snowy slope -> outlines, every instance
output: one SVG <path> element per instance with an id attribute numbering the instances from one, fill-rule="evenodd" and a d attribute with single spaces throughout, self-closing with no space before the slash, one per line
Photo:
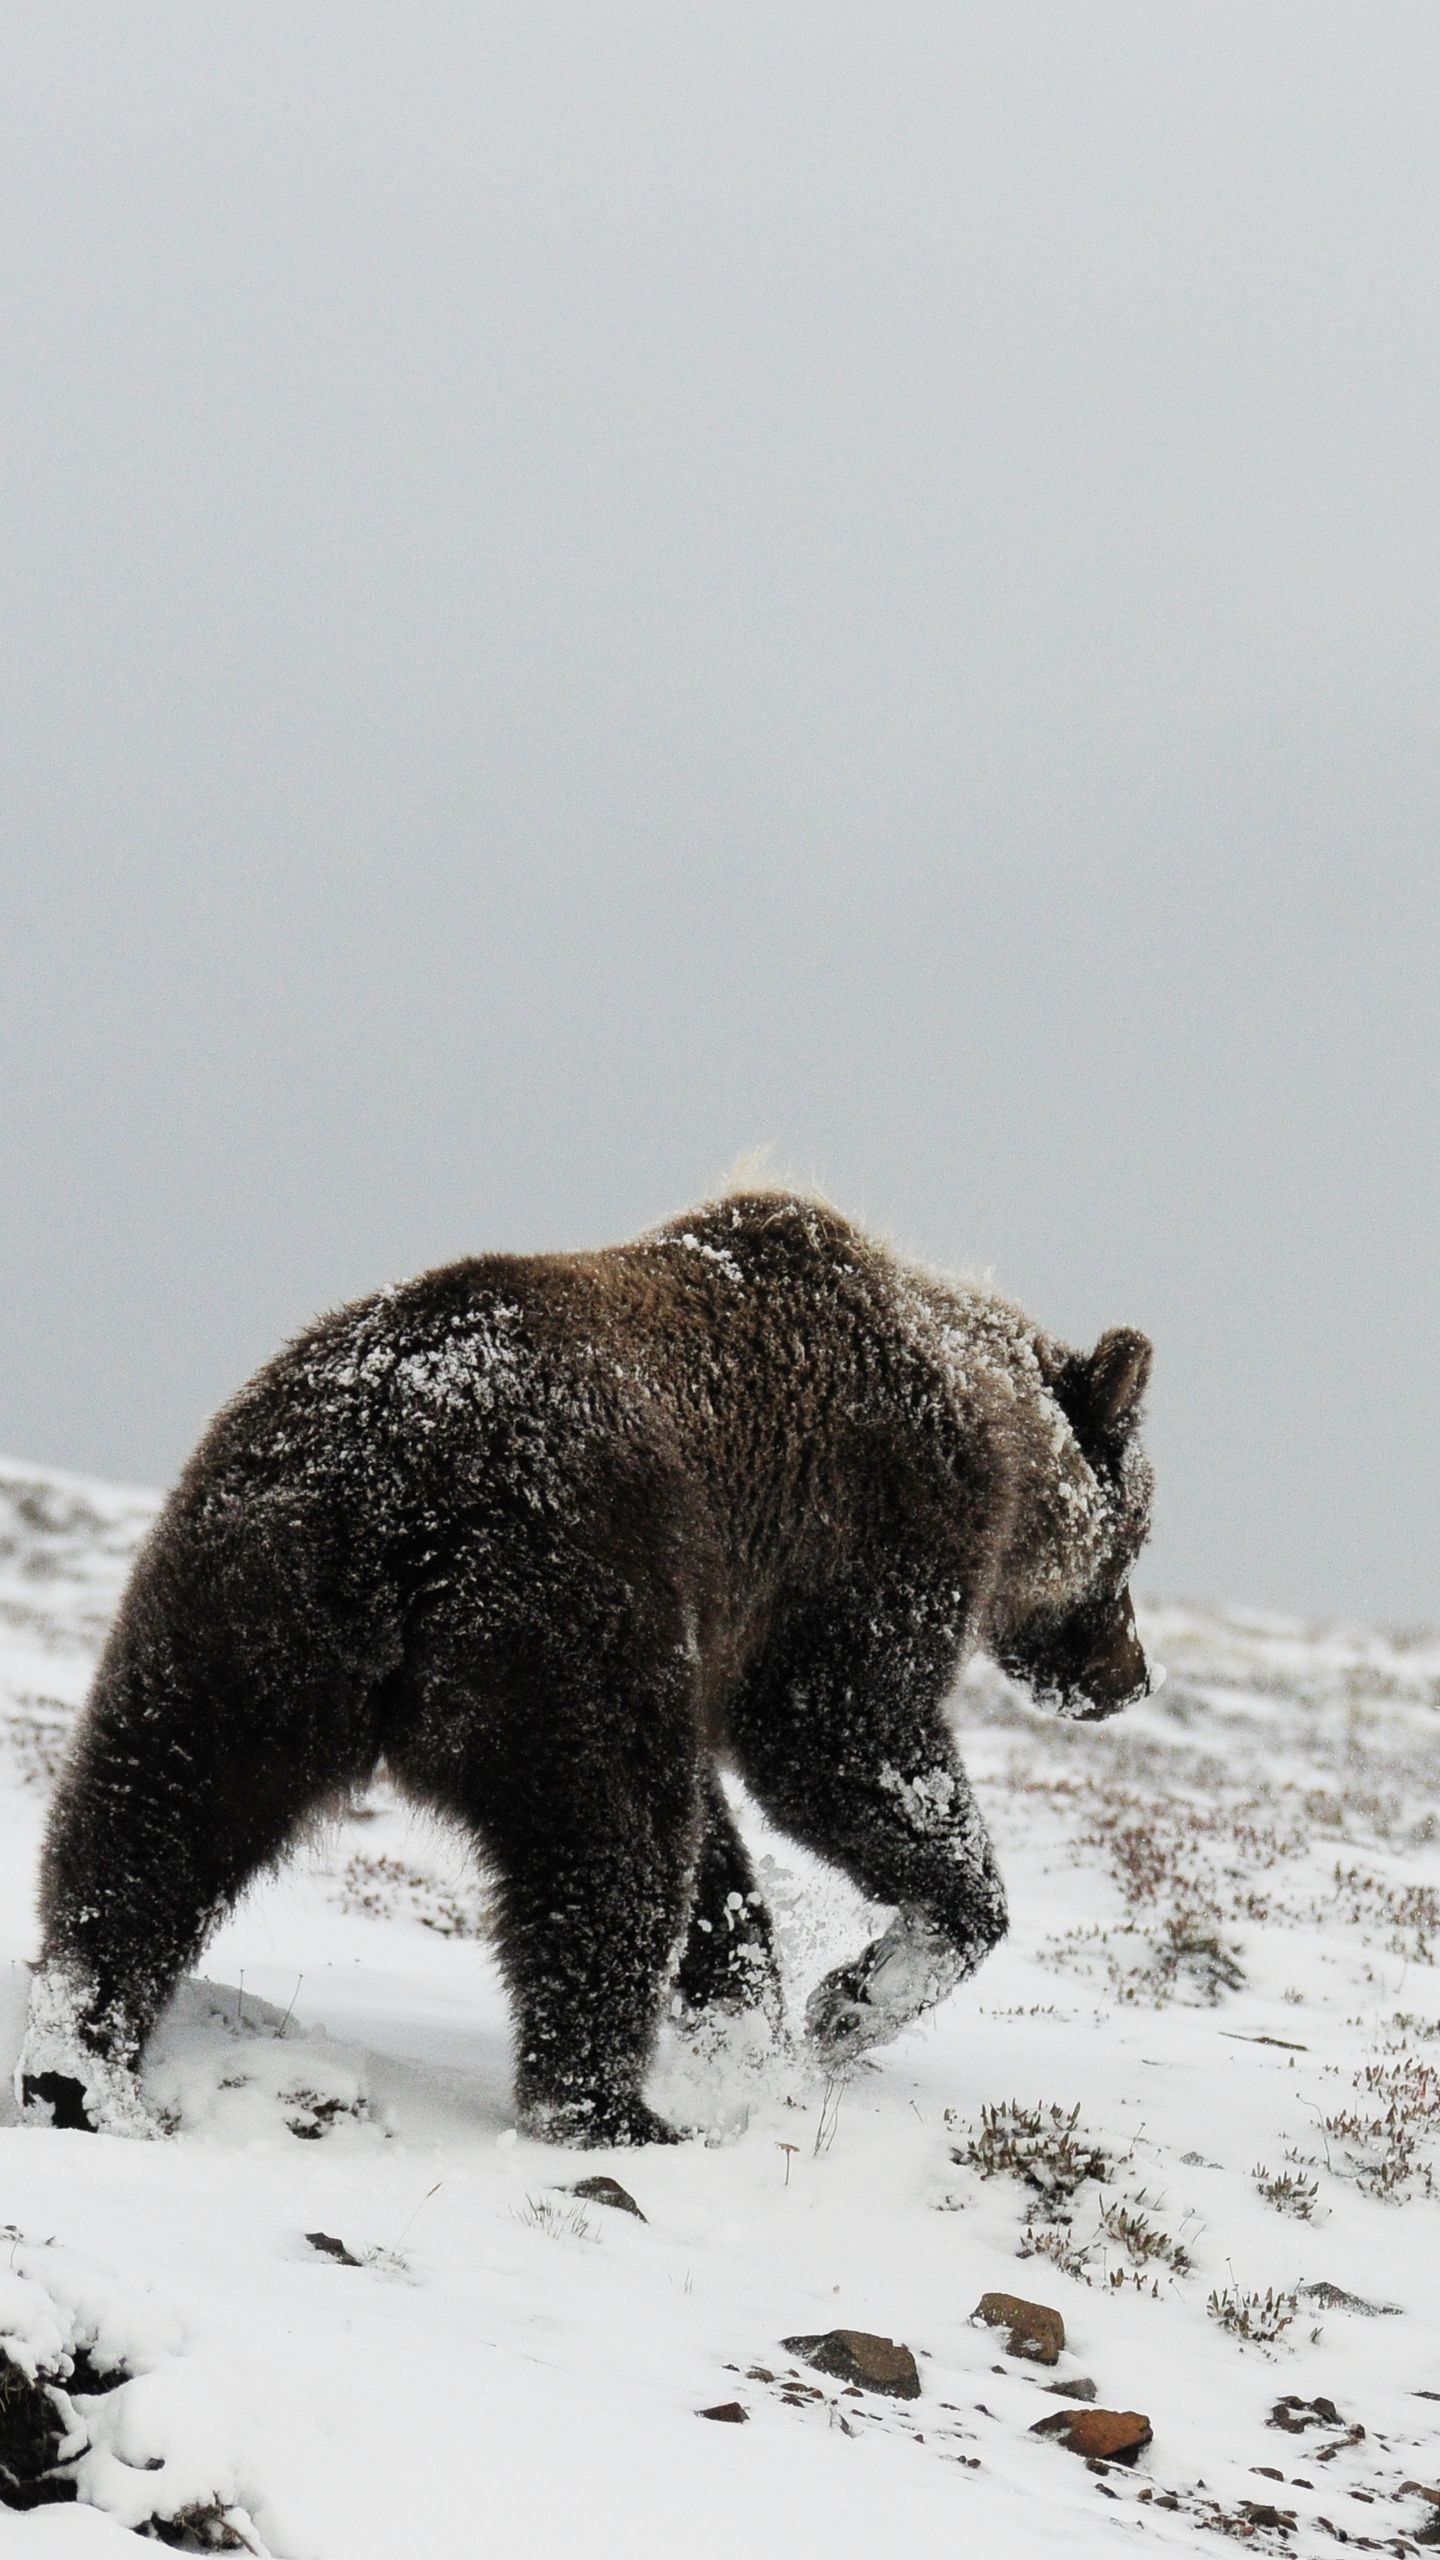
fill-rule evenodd
<path id="1" fill-rule="evenodd" d="M 567 2156 L 514 2137 L 506 2014 L 485 1936 L 483 1889 L 454 1838 L 407 1816 L 383 1790 L 263 1888 L 227 1926 L 158 2038 L 147 2080 L 179 2131 L 148 2145 L 21 2127 L 0 2100 L 0 2332 L 15 2359 L 63 2373 L 75 2347 L 132 2378 L 72 2403 L 79 2504 L 0 2514 L 6 2554 L 121 2554 L 147 2519 L 209 2515 L 191 2534 L 296 2560 L 373 2560 L 521 2545 L 538 2554 L 1035 2553 L 1190 2548 L 1216 2530 L 1270 2549 L 1408 2548 L 1440 2510 L 1404 2484 L 1440 2485 L 1440 1845 L 1440 1642 L 1160 1608 L 1144 1631 L 1171 1676 L 1161 1695 L 1108 1727 L 1056 1724 L 977 1666 L 955 1712 L 1011 1887 L 1013 1935 L 975 1983 L 838 2091 L 773 2052 L 664 2050 L 657 2099 L 710 2137 L 671 2151 Z M 7 2091 L 25 2000 L 35 1857 L 50 1777 L 150 1500 L 12 1466 L 0 1470 L 0 2055 Z M 755 1823 L 794 1998 L 866 1933 L 857 1897 Z M 915 2350 L 921 2397 L 857 2396 L 799 2364 L 780 2341 L 842 2325 L 882 2332 Z M 1137 2467 L 1095 2470 L 1030 2427 L 1071 2405 L 1048 2386 L 1080 2377 L 1154 2427 Z M 1069 2344 L 1054 2372 L 1023 2362 L 969 2315 L 986 2289 L 1024 2294 L 1063 2313 Z M 565 2183 L 611 2169 L 648 2219 L 569 2198 Z M 735 2400 L 750 2423 L 713 2424 L 696 2413 Z M 356 2266 L 315 2250 L 311 2231 L 343 2240 Z"/>

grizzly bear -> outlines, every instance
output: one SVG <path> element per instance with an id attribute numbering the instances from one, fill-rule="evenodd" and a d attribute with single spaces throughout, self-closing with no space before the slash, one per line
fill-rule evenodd
<path id="1" fill-rule="evenodd" d="M 914 1267 L 822 1203 L 785 1192 L 723 1198 L 627 1243 L 591 1253 L 467 1258 L 324 1316 L 244 1386 L 207 1429 L 135 1564 L 53 1805 L 42 1865 L 43 1948 L 18 2075 L 22 2102 L 66 2125 L 148 2129 L 136 2071 L 148 2031 L 218 1918 L 307 1821 L 385 1768 L 410 1797 L 464 1824 L 495 1884 L 498 1950 L 515 2011 L 518 2121 L 552 2141 L 607 2146 L 677 2138 L 644 2101 L 647 2063 L 668 1992 L 688 2011 L 776 2005 L 771 1928 L 718 1773 L 734 1770 L 772 1821 L 896 1914 L 882 1936 L 820 1983 L 807 2004 L 808 2038 L 831 2067 L 888 2038 L 973 1971 L 1007 1926 L 1002 1883 L 946 1721 L 944 1701 L 976 1646 L 1066 1714 L 1108 1716 L 1150 1686 L 1126 1585 L 1148 1526 L 1150 1474 L 1135 1433 L 1151 1348 L 1137 1332 L 1113 1330 L 1087 1355 L 1064 1347 L 991 1289 Z"/>

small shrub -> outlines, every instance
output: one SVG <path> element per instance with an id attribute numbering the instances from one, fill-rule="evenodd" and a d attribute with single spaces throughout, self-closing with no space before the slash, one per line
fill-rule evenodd
<path id="1" fill-rule="evenodd" d="M 1110 2179 L 1112 2163 L 1101 2147 L 1079 2130 L 1079 2104 L 1067 2111 L 1055 2105 L 1028 2108 L 1013 2100 L 982 2107 L 979 2131 L 964 2144 L 951 2150 L 955 2164 L 973 2169 L 983 2178 L 1012 2175 L 1038 2198 L 1041 2210 L 1058 2218 L 1080 2187 L 1088 2182 L 1105 2183 Z"/>
<path id="2" fill-rule="evenodd" d="M 1182 2241 L 1155 2226 L 1143 2209 L 1150 2200 L 1142 2189 L 1128 2205 L 1116 2198 L 1108 2199 L 1100 2208 L 1100 2228 L 1106 2239 L 1123 2250 L 1134 2268 L 1153 2274 L 1162 2270 L 1179 2278 L 1193 2273 L 1193 2259 Z"/>
<path id="3" fill-rule="evenodd" d="M 595 2241 L 599 2236 L 579 2204 L 565 2205 L 547 2195 L 528 2197 L 524 2206 L 513 2209 L 513 2218 L 524 2227 L 533 2229 L 551 2238 Z"/>
<path id="4" fill-rule="evenodd" d="M 1340 2150 L 1340 2160 L 1330 2157 L 1331 2168 L 1352 2178 L 1361 2191 L 1385 2201 L 1403 2201 L 1413 2193 L 1437 2194 L 1435 2171 L 1425 2152 L 1440 2130 L 1440 2070 L 1404 2048 L 1393 2060 L 1367 2064 L 1355 2076 L 1354 2085 L 1360 2104 L 1338 2110 L 1320 2121 L 1323 2135 Z"/>
<path id="5" fill-rule="evenodd" d="M 1396 2010 L 1388 2022 L 1389 2030 L 1403 2041 L 1407 2036 L 1429 2041 L 1440 2036 L 1440 2020 L 1417 2013 Z"/>
<path id="6" fill-rule="evenodd" d="M 1276 2211 L 1307 2221 L 1312 2219 L 1319 2192 L 1318 2181 L 1306 2178 L 1289 2169 L 1273 2174 L 1265 2164 L 1257 2164 L 1252 2173 L 1258 2192 Z"/>
<path id="7" fill-rule="evenodd" d="M 1182 1983 L 1207 2005 L 1216 2005 L 1225 1992 L 1243 1989 L 1246 1978 L 1237 1951 L 1224 1943 L 1214 1925 L 1193 1911 L 1178 1911 L 1169 1915 L 1157 1943 L 1153 1971 L 1167 1997 Z"/>
<path id="8" fill-rule="evenodd" d="M 1207 2312 L 1221 2327 L 1244 2342 L 1268 2349 L 1280 2341 L 1298 2314 L 1298 2297 L 1292 2292 L 1278 2292 L 1269 2287 L 1263 2295 L 1257 2291 L 1240 2289 L 1232 2282 L 1227 2288 L 1212 2290 L 1207 2302 Z"/>
<path id="9" fill-rule="evenodd" d="M 1063 2273 L 1089 2286 L 1093 2281 L 1094 2235 L 1086 2242 L 1077 2242 L 1068 2225 L 1027 2221 L 1017 2253 L 1023 2259 L 1040 2255 Z"/>

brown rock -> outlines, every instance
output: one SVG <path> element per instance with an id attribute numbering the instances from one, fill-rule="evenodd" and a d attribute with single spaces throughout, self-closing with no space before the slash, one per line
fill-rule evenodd
<path id="1" fill-rule="evenodd" d="M 625 2212 L 644 2222 L 647 2218 L 633 2197 L 618 2181 L 609 2175 L 600 2174 L 587 2177 L 574 2184 L 567 2190 L 578 2198 Z"/>
<path id="2" fill-rule="evenodd" d="M 920 2396 L 921 2385 L 914 2357 L 909 2347 L 884 2337 L 843 2327 L 820 2335 L 791 2337 L 781 2341 L 785 2348 L 811 2367 L 847 2383 L 856 2383 L 869 2390 L 908 2400 Z"/>
<path id="3" fill-rule="evenodd" d="M 987 2325 L 1007 2329 L 1007 2350 L 1011 2355 L 1048 2366 L 1056 2364 L 1065 2345 L 1065 2325 L 1059 2311 L 1004 2292 L 986 2292 L 981 2298 L 971 2318 Z"/>
<path id="4" fill-rule="evenodd" d="M 1334 2402 L 1326 2396 L 1319 2396 L 1308 2402 L 1293 2394 L 1286 2394 L 1275 2403 L 1266 2422 L 1268 2426 L 1289 2432 L 1302 2432 L 1318 2423 L 1339 2428 L 1345 2424 Z"/>
<path id="5" fill-rule="evenodd" d="M 726 2423 L 748 2423 L 748 2413 L 740 2403 L 732 2401 L 703 2409 L 696 2414 L 709 2420 Z"/>
<path id="6" fill-rule="evenodd" d="M 317 2252 L 347 2266 L 359 2267 L 362 2263 L 337 2236 L 321 2231 L 313 2231 L 305 2235 L 310 2246 Z"/>
<path id="7" fill-rule="evenodd" d="M 1094 2407 L 1077 2407 L 1056 2412 L 1034 2423 L 1030 2432 L 1054 2438 L 1081 2458 L 1134 2465 L 1141 2450 L 1153 2439 L 1149 2418 L 1135 2411 L 1117 2411 Z"/>

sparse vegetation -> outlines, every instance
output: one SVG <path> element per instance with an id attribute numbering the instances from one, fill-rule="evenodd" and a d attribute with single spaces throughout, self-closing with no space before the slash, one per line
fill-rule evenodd
<path id="1" fill-rule="evenodd" d="M 1039 2256 L 1047 2260 L 1061 2272 L 1088 2285 L 1093 2282 L 1094 2239 L 1078 2242 L 1068 2224 L 1039 2223 L 1027 2220 L 1017 2252 L 1022 2259 Z"/>
<path id="2" fill-rule="evenodd" d="M 341 1909 L 384 1919 L 406 1915 L 444 1938 L 482 1939 L 490 1935 L 483 1895 L 478 1887 L 468 1892 L 452 1887 L 390 1855 L 352 1854 L 341 1877 L 338 1897 Z"/>
<path id="3" fill-rule="evenodd" d="M 54 1783 L 64 1759 L 72 1718 L 59 1701 L 30 1695 L 17 1701 L 9 1715 L 7 1727 L 9 1746 L 25 1785 L 45 1790 Z"/>
<path id="4" fill-rule="evenodd" d="M 1268 2350 L 1282 2340 L 1298 2314 L 1298 2300 L 1296 2294 L 1267 2288 L 1265 2292 L 1241 2289 L 1233 2282 L 1222 2289 L 1212 2290 L 1206 2305 L 1209 2316 L 1231 2335 Z"/>
<path id="5" fill-rule="evenodd" d="M 1338 2174 L 1351 2177 L 1364 2193 L 1393 2203 L 1417 2194 L 1433 2197 L 1438 2191 L 1433 2161 L 1427 2156 L 1440 2130 L 1440 2069 L 1404 2048 L 1393 2060 L 1367 2063 L 1353 2079 L 1357 2102 L 1321 2117 L 1321 2131 L 1327 2146 L 1327 2163 Z"/>
<path id="6" fill-rule="evenodd" d="M 1057 2105 L 1026 2107 L 1013 2100 L 982 2107 L 979 2130 L 951 2151 L 955 2164 L 973 2169 L 984 2179 L 1010 2174 L 1031 2191 L 1038 2202 L 1029 2211 L 1058 2215 L 1084 2183 L 1104 2183 L 1111 2176 L 1112 2162 L 1102 2148 L 1079 2129 L 1079 2104 L 1067 2111 Z"/>
<path id="7" fill-rule="evenodd" d="M 753 2085 L 753 2126 L 727 2161 L 696 2150 L 635 2166 L 654 2223 L 646 2239 L 567 2189 L 525 2191 L 545 2170 L 494 2150 L 492 2121 L 415 2100 L 392 2062 L 368 2137 L 354 2139 L 364 2064 L 308 2026 L 326 1955 L 296 1945 L 307 1974 L 285 2042 L 271 2052 L 295 1975 L 260 1977 L 274 2010 L 233 1989 L 176 2010 L 165 2066 L 210 2147 L 290 2122 L 309 2150 L 257 2141 L 245 2177 L 279 2173 L 274 2286 L 263 2249 L 215 2257 L 244 2280 L 246 2322 L 262 2311 L 322 2369 L 339 2320 L 376 2329 L 379 2388 L 401 2282 L 421 2286 L 436 2354 L 464 2359 L 482 2290 L 490 2336 L 527 2372 L 539 2318 L 558 2324 L 532 2365 L 538 2395 L 554 2370 L 610 2352 L 592 2297 L 597 2280 L 618 2321 L 643 2300 L 661 2356 L 703 2342 L 740 2358 L 731 2385 L 694 2391 L 833 2442 L 837 2500 L 849 2496 L 844 2435 L 889 2434 L 914 2466 L 994 2467 L 993 2444 L 1079 2387 L 1155 2413 L 1156 2450 L 1134 2478 L 1056 2465 L 1056 2489 L 1198 2551 L 1218 2534 L 1265 2549 L 1409 2550 L 1433 2529 L 1398 2486 L 1410 2470 L 1429 2482 L 1431 2332 L 1423 2257 L 1440 2163 L 1440 1998 L 1425 1997 L 1440 1950 L 1434 1858 L 1415 1855 L 1424 1803 L 1440 1803 L 1435 1646 L 1339 1681 L 1331 1645 L 1181 1614 L 1156 1644 L 1173 1677 L 1144 1716 L 1086 1729 L 1042 1720 L 980 1665 L 983 1766 L 1018 1924 L 975 2063 L 975 2003 L 966 1995 L 932 2029 L 970 2101 L 943 2119 L 893 2055 L 820 2086 L 783 2059 Z M 938 2168 L 968 2220 L 933 2228 L 959 2275 L 986 2256 L 1072 2327 L 1055 2378 L 1003 2359 L 999 2338 L 927 2328 L 896 2290 L 859 2288 L 844 2249 L 816 2255 L 814 2207 L 859 2196 L 876 2222 L 925 2191 Z M 327 1951 L 338 1933 L 430 1988 L 485 1928 L 482 1890 L 383 1785 L 310 1891 Z M 58 2211 L 55 2268 L 86 2306 L 85 2337 L 124 2340 L 129 2278 L 161 2314 L 134 2334 L 156 2379 L 126 2418 L 126 2374 L 77 2350 L 55 2373 L 99 2445 L 122 2447 L 173 2501 L 165 2466 L 186 2449 L 193 2342 L 164 2343 L 173 2254 L 159 2218 L 136 2215 L 143 2255 L 116 2218 L 103 2285 Z M 2 1799 L 28 1841 L 82 1685 L 68 1569 L 14 1583 L 0 1616 Z M 838 2288 L 825 2318 L 914 2319 L 924 2396 L 908 2405 L 780 2369 L 776 2279 L 796 2279 L 798 2322 L 816 2272 Z M 185 2473 L 197 2504 L 148 2536 L 189 2550 L 250 2548 L 247 2512 L 205 2498 L 218 2483 L 262 2505 L 268 2448 L 257 2424 L 254 2467 Z M 718 2317 L 704 2253 L 717 2175 L 732 2198 L 758 2158 L 764 2259 L 747 2301 L 738 2248 Z M 795 1987 L 851 1944 L 853 1914 L 837 1895 L 810 1932 L 791 1925 L 782 1849 L 774 1896 Z M 465 2196 L 434 2247 L 407 2261 L 408 2234 L 453 2159 Z M 201 2248 L 228 2205 L 178 2181 L 175 2252 Z M 1080 1924 L 1032 1963 L 1038 1880 L 1070 1875 L 1052 1927 Z M 38 2245 L 0 2231 L 0 2273 L 48 2282 Z M 698 2121 L 722 2057 L 678 2056 Z M 655 2438 L 640 2403 L 616 2457 L 646 2460 Z M 302 2235 L 321 2218 L 346 2237 L 333 2266 Z M 1107 2319 L 1106 2291 L 1147 2304 L 1143 2317 Z M 15 2133 L 16 2166 L 28 2175 L 45 2148 Z M 118 2182 L 132 2164 L 107 2144 L 94 2161 Z M 1033 2096 L 980 2107 L 979 2094 L 1019 2087 Z M 137 2153 L 133 2172 L 153 2180 L 165 2156 Z M 1254 2197 L 1297 2228 L 1256 2223 Z M 1071 2101 L 1031 2102 L 1041 2086 L 1071 2088 Z M 1290 2379 L 1314 2399 L 1269 2400 Z"/>
<path id="8" fill-rule="evenodd" d="M 1193 2260 L 1185 2243 L 1153 2223 L 1144 2209 L 1151 2201 L 1143 2189 L 1127 2204 L 1117 2198 L 1107 2199 L 1100 2208 L 1100 2226 L 1106 2240 L 1121 2249 L 1136 2269 L 1153 2274 L 1163 2272 L 1179 2278 L 1193 2273 Z"/>
<path id="9" fill-rule="evenodd" d="M 1114 2290 L 1130 2283 L 1158 2294 L 1160 2277 L 1181 2278 L 1193 2271 L 1189 2246 L 1152 2220 L 1156 2202 L 1142 2186 L 1125 2195 L 1108 2194 L 1099 2201 L 1094 2226 L 1084 2235 L 1075 2226 L 1075 2205 L 1084 2188 L 1111 2186 L 1122 2162 L 1081 2129 L 1078 2104 L 1067 2110 L 1057 2105 L 1026 2107 L 1014 2100 L 982 2108 L 978 2131 L 952 2150 L 952 2160 L 987 2179 L 1008 2174 L 1025 2192 L 1024 2219 L 1016 2253 L 1022 2258 L 1042 2257 L 1061 2272 L 1089 2285 L 1102 2277 Z M 1119 2250 L 1122 2264 L 1111 2264 L 1110 2252 Z"/>
<path id="10" fill-rule="evenodd" d="M 1242 1989 L 1246 1978 L 1237 1950 L 1223 1942 L 1217 1929 L 1196 1911 L 1182 1910 L 1168 1915 L 1158 1936 L 1147 1975 L 1156 2006 L 1175 1996 L 1182 1986 L 1207 2005 L 1215 2005 L 1225 1993 Z M 1138 1979 L 1135 1988 L 1127 1984 L 1123 1996 L 1138 1997 Z"/>
<path id="11" fill-rule="evenodd" d="M 1306 2178 L 1292 2167 L 1273 2174 L 1265 2164 L 1257 2164 L 1252 2173 L 1258 2192 L 1275 2211 L 1306 2221 L 1312 2219 L 1319 2194 L 1318 2181 Z"/>
<path id="12" fill-rule="evenodd" d="M 1161 2279 L 1182 2279 L 1194 2271 L 1188 2243 L 1155 2224 L 1146 2209 L 1153 2202 L 1142 2187 L 1127 2199 L 1112 2195 L 1101 2202 L 1095 2224 L 1088 2234 L 1080 2236 L 1071 2221 L 1056 2223 L 1027 2217 L 1017 2255 L 1044 2257 L 1060 2271 L 1088 2285 L 1103 2281 L 1112 2291 L 1130 2287 L 1160 2299 Z M 1111 2251 L 1120 2251 L 1120 2262 L 1112 2262 Z"/>
<path id="13" fill-rule="evenodd" d="M 579 2203 L 563 2203 L 550 2195 L 528 2196 L 523 2207 L 512 2208 L 512 2218 L 523 2227 L 534 2230 L 549 2238 L 596 2241 L 599 2233 Z"/>
<path id="14" fill-rule="evenodd" d="M 1428 1885 L 1393 1880 L 1337 1864 L 1334 1871 L 1335 1904 L 1341 1917 L 1370 1935 L 1382 1931 L 1385 1950 L 1410 1962 L 1432 1965 L 1440 1959 L 1440 1891 Z"/>

